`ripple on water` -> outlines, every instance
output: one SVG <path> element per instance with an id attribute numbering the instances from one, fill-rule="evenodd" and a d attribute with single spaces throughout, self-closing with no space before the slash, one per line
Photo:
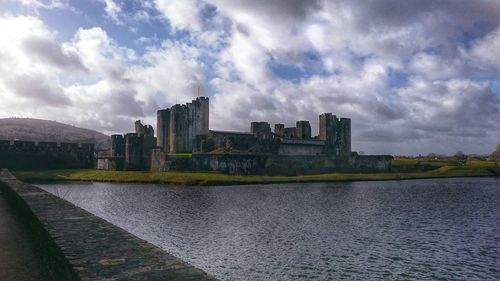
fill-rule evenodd
<path id="1" fill-rule="evenodd" d="M 153 185 L 101 183 L 56 184 L 39 186 L 115 224 L 224 280 L 356 280 L 377 279 L 420 280 L 424 279 L 447 280 L 500 280 L 498 265 L 500 254 L 500 221 L 499 217 L 500 195 L 500 180 L 493 178 L 455 179 L 315 184 L 292 184 L 219 187 L 169 187 Z"/>

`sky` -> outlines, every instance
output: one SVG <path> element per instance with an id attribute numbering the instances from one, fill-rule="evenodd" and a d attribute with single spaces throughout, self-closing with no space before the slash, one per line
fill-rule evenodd
<path id="1" fill-rule="evenodd" d="M 54 120 L 111 134 L 133 131 L 133 121 L 140 119 L 156 128 L 156 110 L 187 102 L 199 95 L 210 97 L 210 129 L 249 131 L 250 121 L 265 121 L 293 126 L 297 120 L 310 120 L 314 135 L 318 133 L 318 115 L 327 112 L 352 119 L 352 149 L 369 154 L 453 154 L 459 150 L 468 153 L 490 153 L 500 142 L 500 0 L 323 0 L 9 0 L 0 0 L 0 118 L 25 117 Z"/>

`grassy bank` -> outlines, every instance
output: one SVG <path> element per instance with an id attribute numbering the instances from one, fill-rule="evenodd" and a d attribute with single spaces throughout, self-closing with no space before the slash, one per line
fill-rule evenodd
<path id="1" fill-rule="evenodd" d="M 464 163 L 457 165 L 446 164 L 435 170 L 427 172 L 413 173 L 334 173 L 315 175 L 293 176 L 246 176 L 228 175 L 219 173 L 205 172 L 146 172 L 124 171 L 80 170 L 59 170 L 37 171 L 22 171 L 14 172 L 15 176 L 21 180 L 30 182 L 49 181 L 87 181 L 120 182 L 155 183 L 178 185 L 222 185 L 245 184 L 260 184 L 294 182 L 327 182 L 350 181 L 415 179 L 428 178 L 459 177 L 500 176 L 500 166 L 498 162 L 477 161 Z"/>

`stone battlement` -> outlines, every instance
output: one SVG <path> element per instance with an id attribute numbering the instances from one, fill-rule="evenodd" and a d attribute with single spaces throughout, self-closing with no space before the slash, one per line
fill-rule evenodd
<path id="1" fill-rule="evenodd" d="M 11 169 L 53 169 L 90 168 L 94 167 L 94 144 L 88 143 L 69 143 L 63 142 L 59 143 L 55 142 L 18 141 L 0 140 L 0 166 L 7 167 Z"/>
<path id="2" fill-rule="evenodd" d="M 373 171 L 390 170 L 390 156 L 380 158 L 358 157 L 351 150 L 351 120 L 347 118 L 339 118 L 331 113 L 319 114 L 319 135 L 312 137 L 310 121 L 304 120 L 297 120 L 294 127 L 287 127 L 283 124 L 274 124 L 274 133 L 267 121 L 254 121 L 250 123 L 250 132 L 233 132 L 209 130 L 209 99 L 201 96 L 189 103 L 172 105 L 174 106 L 157 111 L 157 138 L 156 147 L 142 148 L 141 144 L 131 142 L 131 149 L 140 149 L 149 153 L 147 157 L 138 155 L 129 159 L 130 149 L 115 148 L 115 143 L 124 143 L 123 137 L 112 136 L 112 157 L 126 157 L 110 159 L 97 165 L 101 169 L 121 169 L 120 161 L 125 161 L 122 169 L 153 170 L 210 170 L 241 174 L 266 173 L 262 168 L 262 161 L 266 160 L 268 164 L 283 161 L 285 166 L 274 164 L 266 168 L 270 174 L 279 174 L 285 171 L 298 174 L 313 172 L 354 171 L 368 170 Z M 239 167 L 259 167 L 255 169 L 225 169 L 230 166 Z M 134 159 L 151 164 L 132 165 Z M 176 157 L 178 153 L 190 155 L 182 158 Z M 124 138 L 133 138 L 128 133 Z M 221 161 L 213 159 L 225 159 Z"/>
<path id="3" fill-rule="evenodd" d="M 92 150 L 94 149 L 94 143 L 74 143 L 60 142 L 28 141 L 22 141 L 14 140 L 16 141 L 6 140 L 0 140 L 0 149 L 25 149 L 29 148 L 48 149 L 54 149 L 71 150 L 75 149 Z"/>

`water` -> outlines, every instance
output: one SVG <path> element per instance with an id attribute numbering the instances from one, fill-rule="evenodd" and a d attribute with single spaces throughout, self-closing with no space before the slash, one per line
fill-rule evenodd
<path id="1" fill-rule="evenodd" d="M 211 187 L 173 187 L 144 184 L 87 183 L 39 185 L 44 189 L 67 200 L 152 243 L 223 280 L 365 280 L 369 279 L 428 280 L 500 280 L 500 178 L 461 178 L 455 179 L 310 184 L 290 184 Z"/>

